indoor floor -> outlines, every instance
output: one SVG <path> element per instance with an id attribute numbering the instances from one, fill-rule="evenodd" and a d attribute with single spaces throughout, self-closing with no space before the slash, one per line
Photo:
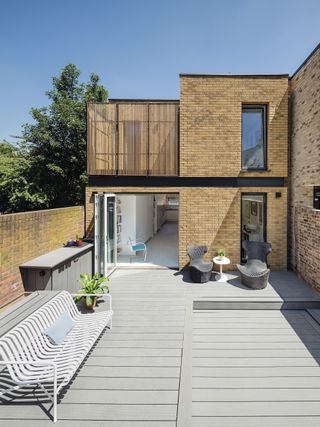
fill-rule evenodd
<path id="1" fill-rule="evenodd" d="M 124 266 L 137 265 L 141 266 L 141 264 L 147 267 L 157 267 L 178 268 L 178 222 L 166 222 L 161 227 L 159 231 L 146 243 L 147 249 L 147 258 L 144 263 L 144 256 L 142 252 L 135 256 L 123 255 L 119 255 L 118 258 L 117 263 L 119 267 Z"/>

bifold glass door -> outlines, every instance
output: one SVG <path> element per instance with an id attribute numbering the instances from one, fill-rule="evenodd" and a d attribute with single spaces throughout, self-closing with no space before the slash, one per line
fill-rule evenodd
<path id="1" fill-rule="evenodd" d="M 101 276 L 106 276 L 112 273 L 116 266 L 116 257 L 117 251 L 116 244 L 116 199 L 114 194 L 95 194 L 94 207 L 95 211 L 94 214 L 94 229 L 95 257 L 94 261 L 95 268 L 95 272 L 99 272 Z"/>

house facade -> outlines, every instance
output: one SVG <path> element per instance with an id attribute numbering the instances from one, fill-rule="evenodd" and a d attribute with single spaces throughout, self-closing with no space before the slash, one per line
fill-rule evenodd
<path id="1" fill-rule="evenodd" d="M 215 256 L 219 248 L 224 248 L 231 262 L 228 268 L 234 269 L 236 263 L 240 263 L 243 256 L 241 248 L 243 240 L 270 241 L 273 249 L 269 259 L 272 270 L 283 270 L 287 269 L 288 137 L 288 75 L 201 75 L 181 74 L 180 79 L 180 101 L 134 100 L 111 100 L 105 104 L 88 104 L 88 169 L 89 181 L 86 191 L 86 227 L 88 236 L 94 236 L 100 246 L 103 239 L 106 249 L 108 244 L 108 232 L 101 232 L 100 241 L 94 224 L 99 208 L 97 195 L 114 195 L 121 199 L 121 195 L 153 195 L 154 199 L 156 194 L 175 195 L 179 200 L 177 263 L 180 270 L 188 263 L 187 246 L 194 244 L 206 244 L 208 248 L 207 259 Z"/>

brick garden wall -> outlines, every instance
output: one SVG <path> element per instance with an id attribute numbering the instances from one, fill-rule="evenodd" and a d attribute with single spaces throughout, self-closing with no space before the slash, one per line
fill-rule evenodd
<path id="1" fill-rule="evenodd" d="M 59 247 L 69 239 L 75 238 L 76 234 L 84 234 L 84 206 L 71 207 L 3 215 L 0 215 L 0 307 L 22 294 L 24 291 L 19 270 L 19 265 L 33 258 Z"/>
<path id="2" fill-rule="evenodd" d="M 295 210 L 295 224 L 294 224 L 296 236 L 296 243 L 295 245 L 296 249 L 294 259 L 296 270 L 299 274 L 302 277 L 313 287 L 320 291 L 320 244 L 319 246 L 320 238 L 320 210 L 316 210 L 305 207 L 296 207 Z"/>
<path id="3" fill-rule="evenodd" d="M 180 202 L 179 213 L 179 267 L 182 268 L 188 261 L 186 250 L 187 246 L 193 244 L 205 244 L 209 247 L 207 259 L 213 258 L 220 247 L 224 247 L 231 262 L 229 269 L 235 269 L 235 264 L 240 262 L 240 234 L 241 192 L 254 192 L 261 191 L 267 193 L 267 238 L 272 244 L 273 250 L 268 259 L 273 270 L 286 270 L 287 266 L 287 188 L 273 188 L 267 187 L 247 188 L 181 187 L 86 187 L 86 224 L 87 236 L 93 235 L 93 215 L 94 207 L 93 192 L 128 193 L 138 193 L 142 192 L 153 193 L 178 193 Z M 282 197 L 277 199 L 274 192 L 281 191 Z"/>
<path id="4" fill-rule="evenodd" d="M 314 277 L 312 278 L 309 273 L 311 265 L 319 264 L 319 254 L 318 250 L 320 238 L 319 213 L 313 212 L 313 186 L 320 186 L 320 45 L 303 66 L 293 77 L 290 81 L 290 161 L 289 165 L 290 175 L 290 231 L 289 236 L 290 256 L 289 261 L 292 268 L 313 286 L 319 286 L 319 279 L 317 284 Z M 310 236 L 315 243 L 312 248 L 305 236 Z M 316 220 L 319 228 L 313 228 Z M 307 227 L 307 221 L 310 221 L 310 228 Z M 310 235 L 309 230 L 313 230 L 314 234 Z M 295 217 L 298 212 L 299 217 Z M 311 267 L 313 272 L 315 267 Z M 298 209 L 302 207 L 307 209 Z"/>

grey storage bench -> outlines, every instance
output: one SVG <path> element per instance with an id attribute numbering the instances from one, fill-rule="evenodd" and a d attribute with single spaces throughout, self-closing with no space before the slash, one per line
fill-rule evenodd
<path id="1" fill-rule="evenodd" d="M 87 273 L 92 276 L 93 268 L 93 245 L 89 243 L 85 243 L 80 247 L 62 247 L 38 257 L 20 265 L 20 270 L 25 290 L 27 291 L 46 290 L 55 290 L 59 291 L 66 290 L 72 293 L 77 292 L 80 287 L 79 283 L 80 273 Z"/>

